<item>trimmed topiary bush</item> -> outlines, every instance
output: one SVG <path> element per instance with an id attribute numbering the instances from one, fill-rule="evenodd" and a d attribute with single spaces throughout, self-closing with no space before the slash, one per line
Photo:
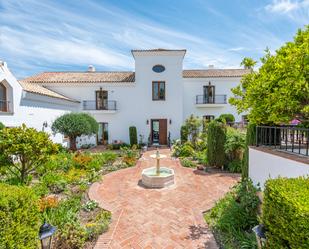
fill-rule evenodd
<path id="1" fill-rule="evenodd" d="M 0 184 L 0 219 L 1 223 L 0 232 L 0 248 L 13 249 L 17 248 L 20 249 L 25 249 L 38 248 L 38 234 L 41 221 L 40 220 L 40 216 L 38 202 L 36 195 L 28 187 L 13 186 L 5 184 Z"/>
<path id="2" fill-rule="evenodd" d="M 213 122 L 210 122 L 208 127 L 207 146 L 208 144 L 207 154 L 208 162 L 210 166 L 221 167 L 224 165 L 225 161 L 225 151 L 224 147 L 226 139 L 226 131 L 224 126 L 220 123 L 216 121 L 211 121 Z"/>
<path id="3" fill-rule="evenodd" d="M 5 128 L 4 124 L 0 122 L 0 130 L 4 129 Z"/>
<path id="4" fill-rule="evenodd" d="M 218 119 L 218 121 L 226 123 L 234 123 L 235 121 L 235 117 L 231 114 L 221 114 Z"/>
<path id="5" fill-rule="evenodd" d="M 242 171 L 241 169 L 242 174 L 242 178 L 248 178 L 249 159 L 249 150 L 248 146 L 255 145 L 256 143 L 256 124 L 253 124 L 249 123 L 247 127 L 246 140 L 246 144 L 244 153 L 244 157 L 242 161 Z"/>
<path id="6" fill-rule="evenodd" d="M 137 130 L 135 126 L 131 126 L 130 128 L 129 126 L 129 130 L 130 144 L 131 146 L 139 144 L 138 143 L 137 134 Z"/>
<path id="7" fill-rule="evenodd" d="M 188 141 L 188 130 L 186 126 L 184 125 L 182 125 L 180 131 L 180 136 L 182 145 L 183 144 Z"/>
<path id="8" fill-rule="evenodd" d="M 285 178 L 271 179 L 266 182 L 265 187 L 263 205 L 263 212 L 262 221 L 266 228 L 267 244 L 266 248 L 276 249 L 287 248 L 295 249 L 302 248 L 309 248 L 309 178 L 298 177 L 300 178 Z"/>

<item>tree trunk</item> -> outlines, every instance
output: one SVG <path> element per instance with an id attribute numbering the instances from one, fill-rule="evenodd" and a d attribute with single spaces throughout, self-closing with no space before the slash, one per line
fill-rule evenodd
<path id="1" fill-rule="evenodd" d="M 70 150 L 75 151 L 77 150 L 76 143 L 76 137 L 70 137 Z"/>

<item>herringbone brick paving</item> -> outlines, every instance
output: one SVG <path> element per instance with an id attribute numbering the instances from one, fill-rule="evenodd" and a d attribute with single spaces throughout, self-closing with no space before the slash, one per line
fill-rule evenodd
<path id="1" fill-rule="evenodd" d="M 112 212 L 112 222 L 108 231 L 99 237 L 95 249 L 101 249 L 105 248 L 122 249 L 126 248 L 135 249 L 151 249 L 206 248 L 213 249 L 218 248 L 213 236 L 203 218 L 203 211 L 210 209 L 218 199 L 220 199 L 239 179 L 239 175 L 224 173 L 200 173 L 196 170 L 182 167 L 178 160 L 171 159 L 169 149 L 163 149 L 159 152 L 165 154 L 169 157 L 161 160 L 161 165 L 173 168 L 175 172 L 175 185 L 164 189 L 150 189 L 144 188 L 140 183 L 142 168 L 150 167 L 155 165 L 155 160 L 148 156 L 156 151 L 146 152 L 135 167 L 113 172 L 104 176 L 102 183 L 96 183 L 91 186 L 89 193 L 90 198 L 98 201 L 101 207 Z"/>

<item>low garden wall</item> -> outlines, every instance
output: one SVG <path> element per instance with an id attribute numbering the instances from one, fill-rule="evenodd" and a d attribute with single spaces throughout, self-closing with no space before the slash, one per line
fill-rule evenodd
<path id="1" fill-rule="evenodd" d="M 274 151 L 266 148 L 258 147 L 249 147 L 249 176 L 252 180 L 255 185 L 259 183 L 262 189 L 264 189 L 264 184 L 268 178 L 286 177 L 292 178 L 300 176 L 304 176 L 309 175 L 309 158 L 297 156 L 298 155 L 290 155 L 286 153 Z"/>

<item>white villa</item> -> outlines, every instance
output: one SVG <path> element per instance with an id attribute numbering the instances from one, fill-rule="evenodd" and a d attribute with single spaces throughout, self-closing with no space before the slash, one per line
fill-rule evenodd
<path id="1" fill-rule="evenodd" d="M 8 69 L 5 62 L 0 62 L 0 121 L 7 126 L 17 126 L 23 123 L 39 130 L 44 130 L 51 133 L 52 122 L 59 116 L 67 112 L 88 112 L 100 123 L 100 130 L 96 137 L 79 139 L 79 143 L 90 143 L 99 144 L 110 143 L 116 140 L 129 142 L 129 126 L 136 126 L 138 134 L 142 136 L 144 143 L 149 141 L 154 144 L 167 144 L 168 139 L 177 139 L 180 135 L 180 128 L 186 118 L 192 114 L 208 119 L 213 119 L 224 113 L 232 113 L 238 122 L 243 121 L 245 115 L 238 115 L 235 108 L 229 104 L 228 100 L 232 94 L 230 89 L 238 85 L 243 75 L 250 71 L 245 69 L 216 69 L 212 66 L 206 69 L 190 70 L 183 70 L 183 61 L 186 50 L 154 49 L 150 50 L 132 50 L 132 54 L 135 60 L 135 71 L 129 72 L 108 72 L 96 71 L 93 66 L 89 66 L 88 70 L 84 72 L 44 72 L 18 81 Z M 60 143 L 66 142 L 62 135 L 56 134 L 51 136 L 54 141 Z"/>

